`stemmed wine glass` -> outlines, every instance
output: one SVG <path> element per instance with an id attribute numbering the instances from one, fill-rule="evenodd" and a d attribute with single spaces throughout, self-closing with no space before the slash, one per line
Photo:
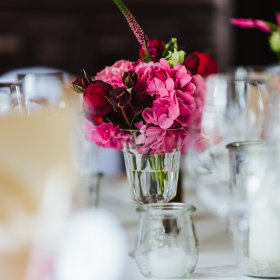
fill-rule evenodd
<path id="1" fill-rule="evenodd" d="M 192 184 L 196 189 L 199 197 L 208 209 L 215 214 L 219 216 L 225 216 L 230 212 L 231 198 L 229 183 L 230 178 L 229 169 L 229 158 L 226 146 L 230 142 L 250 140 L 258 140 L 262 139 L 263 135 L 266 111 L 268 108 L 269 100 L 266 83 L 262 80 L 252 79 L 233 79 L 232 77 L 223 75 L 218 75 L 208 78 L 207 83 L 207 92 L 205 98 L 205 104 L 203 109 L 202 124 L 202 141 L 204 146 L 204 150 L 200 152 L 192 148 L 186 158 L 187 168 Z"/>

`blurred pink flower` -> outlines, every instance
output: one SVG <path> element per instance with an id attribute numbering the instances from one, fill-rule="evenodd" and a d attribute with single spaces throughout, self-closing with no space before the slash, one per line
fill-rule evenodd
<path id="1" fill-rule="evenodd" d="M 280 27 L 280 12 L 276 12 L 276 16 L 275 14 L 276 18 L 276 22 L 278 27 Z"/>
<path id="2" fill-rule="evenodd" d="M 111 66 L 107 66 L 101 71 L 96 74 L 95 79 L 97 80 L 101 80 L 110 84 L 115 88 L 118 87 L 123 87 L 122 77 L 123 73 L 132 70 L 134 67 L 135 63 L 127 60 L 118 60 Z"/>
<path id="3" fill-rule="evenodd" d="M 246 28 L 256 28 L 265 32 L 271 33 L 272 31 L 270 27 L 269 26 L 266 21 L 255 19 L 234 18 L 233 18 L 229 21 L 234 25 L 235 25 L 239 27 Z"/>

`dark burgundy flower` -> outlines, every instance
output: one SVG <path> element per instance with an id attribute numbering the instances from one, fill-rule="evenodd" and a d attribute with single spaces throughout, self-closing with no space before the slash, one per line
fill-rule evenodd
<path id="1" fill-rule="evenodd" d="M 147 49 L 152 61 L 156 62 L 160 60 L 161 57 L 162 59 L 162 55 L 165 49 L 165 43 L 162 41 L 155 39 L 148 41 Z M 142 47 L 139 51 L 139 55 L 141 59 L 145 61 L 146 56 L 145 49 Z"/>
<path id="2" fill-rule="evenodd" d="M 103 117 L 109 113 L 114 109 L 108 100 L 112 86 L 109 84 L 99 80 L 96 81 L 94 81 L 88 86 L 87 86 L 84 92 L 84 105 L 83 103 L 85 113 L 89 117 L 95 117 L 96 119 L 100 118 L 99 119 Z"/>
<path id="3" fill-rule="evenodd" d="M 152 103 L 154 99 L 155 98 L 151 95 L 143 91 L 132 92 L 132 105 L 136 113 L 142 112 L 143 110 L 147 108 L 151 108 L 152 107 Z"/>
<path id="4" fill-rule="evenodd" d="M 218 71 L 218 65 L 214 58 L 208 54 L 199 52 L 195 52 L 193 53 L 188 55 L 185 59 L 184 64 L 189 71 L 193 74 L 199 74 L 203 76 L 206 76 L 212 74 L 216 74 Z"/>
<path id="5" fill-rule="evenodd" d="M 129 102 L 131 98 L 130 93 L 124 88 L 119 87 L 119 88 L 112 89 L 110 93 L 109 100 L 111 104 L 112 104 L 115 109 L 118 108 L 124 108 Z"/>
<path id="6" fill-rule="evenodd" d="M 199 59 L 197 55 L 193 53 L 188 55 L 187 56 L 185 59 L 184 64 L 187 69 L 193 74 L 196 74 L 197 72 L 198 67 L 199 63 Z"/>
<path id="7" fill-rule="evenodd" d="M 122 75 L 122 80 L 123 84 L 129 88 L 131 88 L 135 86 L 137 82 L 138 78 L 136 73 L 133 71 L 127 71 L 129 72 L 124 72 L 123 77 Z"/>
<path id="8" fill-rule="evenodd" d="M 77 92 L 79 93 L 83 93 L 86 87 L 88 87 L 92 82 L 91 78 L 85 73 L 87 72 L 84 72 L 83 76 L 78 77 L 74 82 L 72 82 L 73 89 Z"/>

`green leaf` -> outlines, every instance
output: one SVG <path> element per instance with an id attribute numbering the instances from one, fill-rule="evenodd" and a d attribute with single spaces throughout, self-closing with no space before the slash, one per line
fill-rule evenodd
<path id="1" fill-rule="evenodd" d="M 177 64 L 182 64 L 184 61 L 186 53 L 182 50 L 178 50 L 177 38 L 171 38 L 169 42 L 167 43 L 165 47 L 165 51 L 163 53 L 163 58 L 165 58 L 168 62 L 171 67 L 173 67 Z"/>

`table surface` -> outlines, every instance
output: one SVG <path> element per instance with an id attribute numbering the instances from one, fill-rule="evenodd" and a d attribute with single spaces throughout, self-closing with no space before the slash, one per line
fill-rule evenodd
<path id="1" fill-rule="evenodd" d="M 229 280 L 238 279 L 250 279 L 241 275 L 236 267 L 232 244 L 226 221 L 210 214 L 196 197 L 195 192 L 191 190 L 187 190 L 185 196 L 185 202 L 195 205 L 198 211 L 194 214 L 194 219 L 199 245 L 199 257 L 197 266 L 191 278 L 189 279 L 205 279 L 220 280 L 225 279 Z M 120 180 L 116 180 L 112 182 L 106 182 L 103 186 L 101 192 L 100 206 L 112 212 L 121 222 L 127 234 L 128 238 L 129 250 L 133 252 L 136 232 L 136 226 L 138 217 L 135 210 L 138 205 L 133 202 L 129 192 L 129 188 L 124 177 Z M 133 258 L 127 256 L 127 266 L 125 274 L 121 280 L 139 280 L 148 279 L 141 275 Z"/>

